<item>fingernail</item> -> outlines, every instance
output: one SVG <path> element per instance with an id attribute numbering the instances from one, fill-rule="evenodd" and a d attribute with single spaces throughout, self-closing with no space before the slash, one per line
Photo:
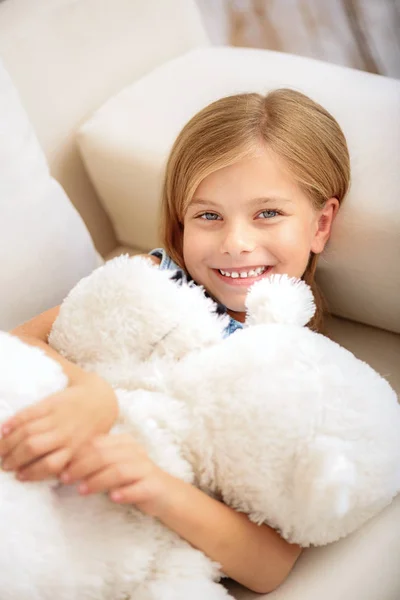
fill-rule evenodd
<path id="1" fill-rule="evenodd" d="M 10 467 L 9 468 L 9 463 L 7 461 L 3 461 L 5 462 L 2 462 L 2 468 L 4 471 L 8 471 Z"/>
<path id="2" fill-rule="evenodd" d="M 121 493 L 115 491 L 111 493 L 111 498 L 112 500 L 117 502 L 121 500 L 122 498 L 122 497 Z"/>
<path id="3" fill-rule="evenodd" d="M 60 479 L 63 483 L 68 483 L 70 481 L 70 477 L 68 473 L 67 474 L 66 472 L 61 474 Z"/>
<path id="4" fill-rule="evenodd" d="M 23 473 L 17 473 L 17 479 L 22 481 L 27 479 L 27 475 Z"/>
<path id="5" fill-rule="evenodd" d="M 89 489 L 87 484 L 83 483 L 82 483 L 78 486 L 78 490 L 80 494 L 84 494 L 88 493 Z"/>
<path id="6" fill-rule="evenodd" d="M 3 425 L 1 429 L 2 434 L 4 435 L 8 435 L 10 433 L 11 429 L 12 428 L 8 425 Z"/>

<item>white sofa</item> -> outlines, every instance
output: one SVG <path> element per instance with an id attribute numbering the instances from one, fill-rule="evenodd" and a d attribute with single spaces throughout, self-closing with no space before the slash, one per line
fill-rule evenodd
<path id="1" fill-rule="evenodd" d="M 176 131 L 193 112 L 215 97 L 245 89 L 267 89 L 283 85 L 296 86 L 325 104 L 338 118 L 348 136 L 353 163 L 353 184 L 350 199 L 319 270 L 320 281 L 336 316 L 329 318 L 329 334 L 383 374 L 400 394 L 400 171 L 396 163 L 400 150 L 400 82 L 277 53 L 211 47 L 194 1 L 188 0 L 3 0 L 0 4 L 0 56 L 19 93 L 55 180 L 50 177 L 43 155 L 5 74 L 0 72 L 0 328 L 7 329 L 61 301 L 73 284 L 99 264 L 99 253 L 105 258 L 125 250 L 133 253 L 157 244 L 155 224 L 159 188 L 165 157 Z M 395 600 L 400 597 L 400 497 L 384 512 L 353 535 L 328 547 L 305 550 L 285 584 L 267 597 L 276 600 Z M 228 581 L 235 598 L 245 600 L 258 596 Z M 118 165 L 127 177 L 121 190 Z M 114 148 L 126 148 L 117 161 Z M 77 143 L 77 130 L 84 165 Z"/>

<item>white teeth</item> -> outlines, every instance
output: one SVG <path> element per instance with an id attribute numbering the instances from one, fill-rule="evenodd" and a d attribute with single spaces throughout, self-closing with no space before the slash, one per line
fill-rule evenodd
<path id="1" fill-rule="evenodd" d="M 258 267 L 247 272 L 243 271 L 239 272 L 232 271 L 234 272 L 226 272 L 222 270 L 218 271 L 224 276 L 234 278 L 242 278 L 255 277 L 260 275 L 268 268 L 264 266 L 262 267 Z"/>

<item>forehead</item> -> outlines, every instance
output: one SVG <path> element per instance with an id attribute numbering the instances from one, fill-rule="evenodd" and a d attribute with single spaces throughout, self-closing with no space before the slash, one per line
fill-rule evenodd
<path id="1" fill-rule="evenodd" d="M 270 151 L 261 149 L 255 156 L 242 159 L 235 163 L 217 170 L 206 177 L 199 185 L 193 197 L 192 202 L 196 202 L 199 198 L 214 201 L 222 201 L 226 198 L 242 200 L 250 198 L 275 197 L 287 198 L 292 200 L 299 199 L 308 199 L 283 161 Z"/>

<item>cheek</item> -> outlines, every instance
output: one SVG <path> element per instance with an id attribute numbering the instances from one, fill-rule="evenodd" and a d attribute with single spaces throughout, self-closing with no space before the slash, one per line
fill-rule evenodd
<path id="1" fill-rule="evenodd" d="M 184 226 L 183 239 L 183 253 L 185 262 L 188 267 L 200 261 L 202 257 L 206 254 L 208 245 L 207 242 L 207 238 L 200 229 L 190 224 Z"/>
<path id="2" fill-rule="evenodd" d="M 184 225 L 183 236 L 183 246 L 184 252 L 190 252 L 198 246 L 198 240 L 199 236 L 196 234 L 196 230 L 190 225 Z"/>
<path id="3" fill-rule="evenodd" d="M 295 219 L 286 221 L 285 226 L 276 229 L 274 240 L 278 254 L 279 250 L 283 255 L 298 255 L 304 253 L 308 254 L 310 250 L 312 238 L 312 226 L 310 222 Z"/>

